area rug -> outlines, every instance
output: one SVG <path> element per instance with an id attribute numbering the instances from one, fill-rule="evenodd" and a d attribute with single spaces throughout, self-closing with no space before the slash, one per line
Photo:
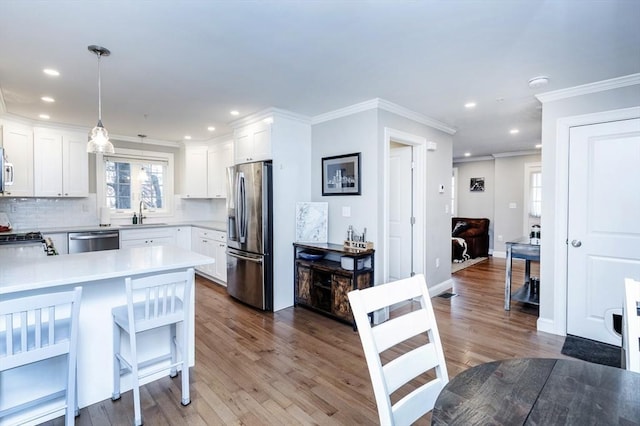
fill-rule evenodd
<path id="1" fill-rule="evenodd" d="M 621 348 L 616 346 L 587 339 L 571 335 L 567 335 L 561 353 L 567 356 L 598 364 L 621 368 Z"/>
<path id="2" fill-rule="evenodd" d="M 478 257 L 473 259 L 469 259 L 463 262 L 459 263 L 453 262 L 451 266 L 452 270 L 452 274 L 466 268 L 472 266 L 488 259 L 487 257 Z"/>

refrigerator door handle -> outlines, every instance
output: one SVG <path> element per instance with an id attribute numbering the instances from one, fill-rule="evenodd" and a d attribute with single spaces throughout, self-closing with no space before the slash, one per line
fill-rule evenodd
<path id="1" fill-rule="evenodd" d="M 260 264 L 262 263 L 262 259 L 260 258 L 255 258 L 243 256 L 228 251 L 227 254 L 228 255 L 232 257 Z"/>
<path id="2" fill-rule="evenodd" d="M 237 186 L 237 211 L 238 235 L 238 239 L 240 243 L 245 243 L 247 234 L 246 195 L 245 178 L 243 173 L 238 173 Z"/>

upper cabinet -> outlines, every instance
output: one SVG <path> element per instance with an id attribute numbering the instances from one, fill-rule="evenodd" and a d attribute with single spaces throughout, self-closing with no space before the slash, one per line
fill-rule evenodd
<path id="1" fill-rule="evenodd" d="M 233 145 L 231 140 L 225 142 L 215 143 L 209 146 L 185 147 L 184 184 L 184 198 L 226 198 L 226 168 L 232 165 L 233 157 Z"/>
<path id="2" fill-rule="evenodd" d="M 271 123 L 262 121 L 239 128 L 234 131 L 234 152 L 235 150 L 234 160 L 235 164 L 272 159 L 271 134 Z"/>
<path id="3" fill-rule="evenodd" d="M 226 182 L 227 168 L 233 165 L 233 143 L 230 141 L 224 143 L 218 144 L 208 149 L 208 192 L 209 198 L 226 198 L 227 194 L 227 186 Z"/>
<path id="4" fill-rule="evenodd" d="M 86 134 L 42 128 L 34 128 L 34 195 L 42 197 L 88 197 L 88 154 L 86 150 L 87 139 Z"/>
<path id="5" fill-rule="evenodd" d="M 2 127 L 2 145 L 5 150 L 5 157 L 14 167 L 13 184 L 5 188 L 4 196 L 15 197 L 29 197 L 34 195 L 34 168 L 33 157 L 34 153 L 33 140 L 33 131 L 31 127 L 25 125 L 10 123 L 4 123 Z"/>
<path id="6" fill-rule="evenodd" d="M 185 153 L 184 176 L 184 184 L 183 193 L 185 198 L 208 198 L 208 176 L 207 171 L 208 151 L 208 147 L 185 147 Z"/>

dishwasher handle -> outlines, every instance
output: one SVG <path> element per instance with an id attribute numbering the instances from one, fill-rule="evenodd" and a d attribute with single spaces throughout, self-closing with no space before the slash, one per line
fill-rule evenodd
<path id="1" fill-rule="evenodd" d="M 119 237 L 119 233 L 115 232 L 116 233 L 92 233 L 88 235 L 87 234 L 79 235 L 70 235 L 69 238 L 71 240 L 90 240 L 108 238 L 117 238 Z"/>

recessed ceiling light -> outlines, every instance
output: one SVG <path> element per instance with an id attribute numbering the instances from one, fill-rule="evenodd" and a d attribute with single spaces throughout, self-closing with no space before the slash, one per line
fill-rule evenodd
<path id="1" fill-rule="evenodd" d="M 193 138 L 189 135 L 185 135 L 184 138 L 186 140 L 190 140 Z"/>
<path id="2" fill-rule="evenodd" d="M 511 134 L 517 134 L 519 133 L 519 129 L 513 128 L 515 129 L 512 129 L 508 132 Z"/>
<path id="3" fill-rule="evenodd" d="M 50 119 L 50 116 L 46 114 L 41 114 L 40 113 L 39 118 L 46 120 Z"/>
<path id="4" fill-rule="evenodd" d="M 55 99 L 51 97 L 47 96 L 43 96 L 42 98 L 41 96 L 41 100 L 45 102 L 51 103 L 55 102 Z"/>
<path id="5" fill-rule="evenodd" d="M 59 76 L 60 74 L 57 70 L 48 68 L 43 70 L 44 73 L 50 76 Z"/>
<path id="6" fill-rule="evenodd" d="M 230 113 L 231 115 L 235 116 L 239 115 L 239 112 L 236 110 L 231 110 Z"/>
<path id="7" fill-rule="evenodd" d="M 471 155 L 471 153 L 469 152 L 467 152 L 465 153 L 464 154 L 465 157 L 470 157 Z"/>
<path id="8" fill-rule="evenodd" d="M 533 89 L 545 86 L 549 83 L 549 78 L 546 76 L 536 76 L 538 77 L 531 78 L 528 83 L 529 87 Z"/>
<path id="9" fill-rule="evenodd" d="M 536 144 L 535 147 L 536 149 L 540 149 L 542 148 L 542 144 Z"/>
<path id="10" fill-rule="evenodd" d="M 476 103 L 474 102 L 469 102 L 465 104 L 464 107 L 470 109 L 475 107 L 476 105 Z"/>
<path id="11" fill-rule="evenodd" d="M 211 126 L 210 126 L 206 129 L 211 132 L 215 131 L 215 127 Z"/>

